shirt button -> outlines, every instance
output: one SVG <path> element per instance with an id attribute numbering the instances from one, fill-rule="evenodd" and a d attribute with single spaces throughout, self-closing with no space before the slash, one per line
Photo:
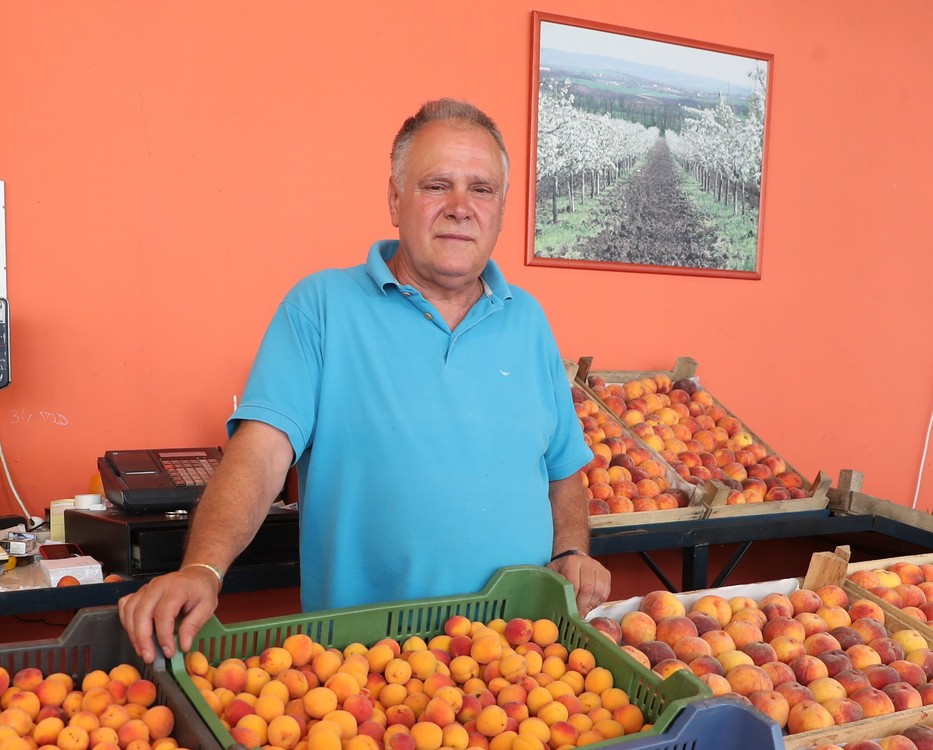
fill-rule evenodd
<path id="1" fill-rule="evenodd" d="M 433 316 L 429 313 L 425 313 L 424 315 L 427 320 L 432 320 L 433 318 Z"/>
<path id="2" fill-rule="evenodd" d="M 401 293 L 403 293 L 403 296 L 409 297 L 411 296 L 411 292 L 407 291 L 405 291 Z"/>

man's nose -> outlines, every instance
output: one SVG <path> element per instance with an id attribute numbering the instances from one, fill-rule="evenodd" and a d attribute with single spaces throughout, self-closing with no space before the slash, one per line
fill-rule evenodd
<path id="1" fill-rule="evenodd" d="M 449 192 L 446 210 L 448 215 L 457 219 L 461 220 L 469 217 L 472 211 L 470 204 L 469 195 L 466 190 L 455 188 Z"/>

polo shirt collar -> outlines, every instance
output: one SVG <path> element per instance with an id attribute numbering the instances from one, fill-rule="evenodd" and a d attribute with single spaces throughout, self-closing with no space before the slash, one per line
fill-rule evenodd
<path id="1" fill-rule="evenodd" d="M 388 267 L 387 262 L 396 252 L 399 244 L 399 240 L 382 240 L 374 243 L 371 247 L 367 258 L 366 267 L 367 273 L 384 293 L 387 285 L 392 285 L 399 288 L 401 287 Z M 494 261 L 490 258 L 481 276 L 486 296 L 492 295 L 501 299 L 510 299 L 512 294 L 503 274 Z"/>

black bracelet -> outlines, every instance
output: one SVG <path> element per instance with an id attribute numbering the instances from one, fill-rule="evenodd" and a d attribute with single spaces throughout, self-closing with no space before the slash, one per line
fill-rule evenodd
<path id="1" fill-rule="evenodd" d="M 576 555 L 587 554 L 577 549 L 573 548 L 557 554 L 553 556 L 549 561 L 552 562 L 567 556 Z"/>

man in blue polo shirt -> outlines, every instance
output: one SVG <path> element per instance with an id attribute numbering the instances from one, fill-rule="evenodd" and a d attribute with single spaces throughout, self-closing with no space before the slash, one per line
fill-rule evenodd
<path id="1" fill-rule="evenodd" d="M 230 438 L 225 457 L 198 505 L 181 570 L 154 580 L 120 602 L 120 615 L 140 656 L 152 661 L 152 631 L 167 656 L 174 651 L 174 619 L 182 613 L 177 635 L 183 650 L 216 607 L 223 573 L 258 530 L 291 465 L 297 464 L 300 496 L 301 602 L 306 611 L 479 591 L 498 567 L 520 564 L 547 564 L 572 582 L 582 615 L 609 596 L 609 571 L 587 555 L 589 531 L 584 490 L 576 472 L 593 457 L 580 432 L 562 360 L 542 309 L 528 293 L 508 285 L 490 256 L 502 228 L 508 172 L 508 155 L 496 125 L 483 113 L 465 102 L 441 100 L 429 103 L 405 122 L 394 143 L 387 202 L 399 239 L 374 244 L 364 265 L 318 272 L 298 282 L 280 305 L 264 337 L 239 406 L 228 422 Z"/>

